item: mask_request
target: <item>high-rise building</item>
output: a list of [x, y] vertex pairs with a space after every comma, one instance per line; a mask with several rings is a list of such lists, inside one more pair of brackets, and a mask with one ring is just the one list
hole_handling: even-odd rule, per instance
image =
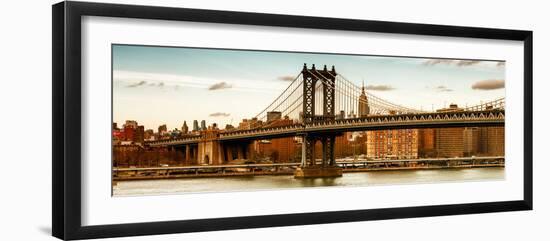
[[480, 143], [479, 144], [480, 136], [480, 128], [476, 127], [468, 127], [470, 128], [465, 128], [463, 134], [463, 140], [464, 148], [463, 153], [464, 151], [464, 156], [469, 156], [478, 155], [479, 151]]
[[479, 130], [479, 155], [494, 156], [503, 156], [505, 151], [505, 127], [480, 127]]
[[167, 133], [167, 128], [166, 124], [164, 124], [158, 127], [158, 134], [161, 136]]
[[144, 127], [143, 125], [139, 125], [135, 130], [134, 137], [133, 136], [133, 141], [136, 143], [143, 143], [144, 141], [144, 133], [145, 135]]
[[198, 122], [199, 121], [195, 120], [193, 122], [193, 130], [194, 132], [199, 131], [199, 127]]
[[258, 118], [253, 118], [251, 119], [243, 119], [241, 123], [240, 121], [238, 128], [241, 129], [252, 129], [256, 128], [261, 127], [263, 123], [262, 121], [257, 119]]
[[133, 120], [126, 120], [125, 125], [124, 123], [123, 127], [127, 127], [127, 126], [132, 128], [135, 129], [139, 126], [138, 125], [137, 121]]
[[207, 121], [203, 120], [201, 122], [201, 130], [206, 130], [207, 129], [206, 122]]
[[[277, 162], [291, 162], [296, 161], [297, 155], [297, 146], [298, 144], [295, 137], [285, 137], [281, 138], [277, 138], [268, 140], [258, 140], [253, 143], [254, 150], [262, 157], [268, 157], [270, 161]], [[278, 119], [274, 120], [269, 124], [273, 127], [281, 126], [285, 126], [293, 124], [293, 120], [289, 119], [289, 117], [285, 115], [284, 119]], [[253, 120], [249, 121], [246, 121], [247, 124], [251, 124]]]
[[145, 129], [144, 136], [144, 140], [154, 140], [154, 131], [151, 129], [147, 129], [146, 131]]
[[124, 130], [123, 128], [124, 135], [122, 136], [124, 136], [123, 140], [126, 141], [134, 141], [135, 137], [135, 130], [137, 130], [130, 125], [124, 125]]
[[367, 157], [372, 158], [403, 159], [413, 159], [418, 157], [418, 129], [397, 129], [395, 130], [385, 130], [367, 131]]
[[358, 113], [359, 117], [365, 117], [369, 115], [370, 113], [370, 109], [367, 97], [365, 93], [364, 83], [362, 87], [362, 92], [360, 96], [359, 95], [358, 106]]
[[184, 134], [184, 135], [188, 133], [189, 129], [186, 123], [186, 121], [184, 121], [184, 122], [181, 129], [182, 134]]
[[464, 157], [464, 129], [466, 128], [460, 127], [453, 127], [451, 128], [439, 128], [435, 129], [435, 144], [438, 157]]
[[282, 118], [282, 113], [277, 111], [269, 111], [271, 112], [267, 112], [267, 123], [271, 123], [272, 121], [279, 120]]
[[436, 157], [435, 140], [435, 129], [431, 129], [427, 128], [428, 129], [418, 129], [418, 153], [419, 157]]
[[459, 108], [457, 104], [451, 104], [450, 103], [449, 108], [446, 108], [438, 109], [437, 112], [452, 112], [461, 111], [465, 110], [463, 108]]

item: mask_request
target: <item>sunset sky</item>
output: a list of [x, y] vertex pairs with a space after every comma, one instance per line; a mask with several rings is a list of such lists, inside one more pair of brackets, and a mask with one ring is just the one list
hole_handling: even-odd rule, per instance
[[430, 110], [454, 103], [460, 106], [473, 105], [499, 98], [504, 96], [505, 62], [396, 57], [366, 56], [276, 52], [187, 48], [113, 45], [113, 121], [122, 124], [126, 120], [136, 120], [147, 129], [155, 129], [162, 124], [167, 124], [169, 129], [180, 128], [185, 120], [191, 127], [193, 120], [206, 120], [207, 124], [216, 123], [222, 127], [226, 124], [237, 125], [244, 118], [251, 118], [260, 112], [277, 97], [300, 72], [304, 63], [328, 66], [334, 65], [338, 73], [359, 86], [364, 82], [368, 91], [382, 98], [401, 105], [417, 109]]

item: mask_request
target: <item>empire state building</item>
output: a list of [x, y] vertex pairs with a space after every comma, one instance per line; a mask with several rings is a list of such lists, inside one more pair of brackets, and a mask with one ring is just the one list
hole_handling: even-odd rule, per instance
[[365, 117], [369, 115], [370, 113], [370, 109], [367, 97], [365, 93], [364, 83], [362, 87], [362, 92], [358, 100], [358, 111], [359, 117]]

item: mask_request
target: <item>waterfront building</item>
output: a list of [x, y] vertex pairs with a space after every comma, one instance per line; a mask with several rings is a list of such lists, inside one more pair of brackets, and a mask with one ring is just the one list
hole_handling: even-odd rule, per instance
[[476, 127], [470, 127], [464, 129], [463, 136], [464, 152], [464, 156], [470, 156], [479, 155], [480, 151], [480, 141], [479, 143], [480, 137], [480, 128]]
[[418, 129], [397, 129], [395, 130], [385, 130], [367, 131], [367, 157], [375, 159], [413, 159], [418, 158]]
[[505, 127], [481, 127], [479, 131], [479, 155], [494, 156], [503, 156], [505, 152]]
[[[257, 140], [253, 142], [253, 150], [256, 155], [256, 159], [262, 159], [269, 160], [276, 163], [289, 162], [295, 162], [299, 160], [298, 151], [300, 146], [295, 137], [285, 137], [283, 138], [279, 138], [264, 140]], [[286, 126], [294, 124], [292, 120], [290, 120], [288, 116], [285, 116], [284, 119], [278, 118], [272, 119], [270, 123], [268, 122], [270, 127]], [[250, 121], [246, 121], [247, 124], [251, 124]]]
[[418, 156], [422, 158], [431, 157], [436, 157], [437, 154], [435, 144], [435, 129], [429, 128], [425, 128], [427, 129], [418, 129]]
[[435, 129], [435, 140], [437, 155], [439, 157], [452, 157], [450, 158], [459, 157], [464, 157], [464, 129], [466, 128], [460, 127], [452, 128], [439, 128]]

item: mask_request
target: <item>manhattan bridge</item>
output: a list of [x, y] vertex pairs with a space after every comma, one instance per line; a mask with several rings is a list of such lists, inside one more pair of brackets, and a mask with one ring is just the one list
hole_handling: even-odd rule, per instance
[[[232, 152], [238, 153], [240, 159], [247, 159], [251, 141], [287, 137], [298, 137], [302, 139], [301, 164], [295, 176], [341, 176], [341, 170], [337, 167], [334, 154], [335, 138], [345, 132], [399, 129], [424, 128], [505, 126], [505, 99], [501, 98], [481, 104], [464, 108], [446, 109], [434, 112], [414, 109], [382, 99], [358, 86], [336, 71], [334, 65], [328, 70], [326, 65], [319, 69], [314, 66], [308, 67], [305, 63], [302, 70], [281, 94], [253, 118], [265, 124], [255, 128], [240, 130], [218, 130], [206, 131], [190, 136], [167, 140], [150, 141], [145, 144], [154, 147], [166, 147], [175, 148], [185, 153], [185, 159], [200, 164], [224, 164], [231, 160]], [[269, 126], [268, 113], [276, 112], [295, 121], [285, 126]], [[322, 160], [319, 164], [315, 158], [315, 145], [321, 143]]]

